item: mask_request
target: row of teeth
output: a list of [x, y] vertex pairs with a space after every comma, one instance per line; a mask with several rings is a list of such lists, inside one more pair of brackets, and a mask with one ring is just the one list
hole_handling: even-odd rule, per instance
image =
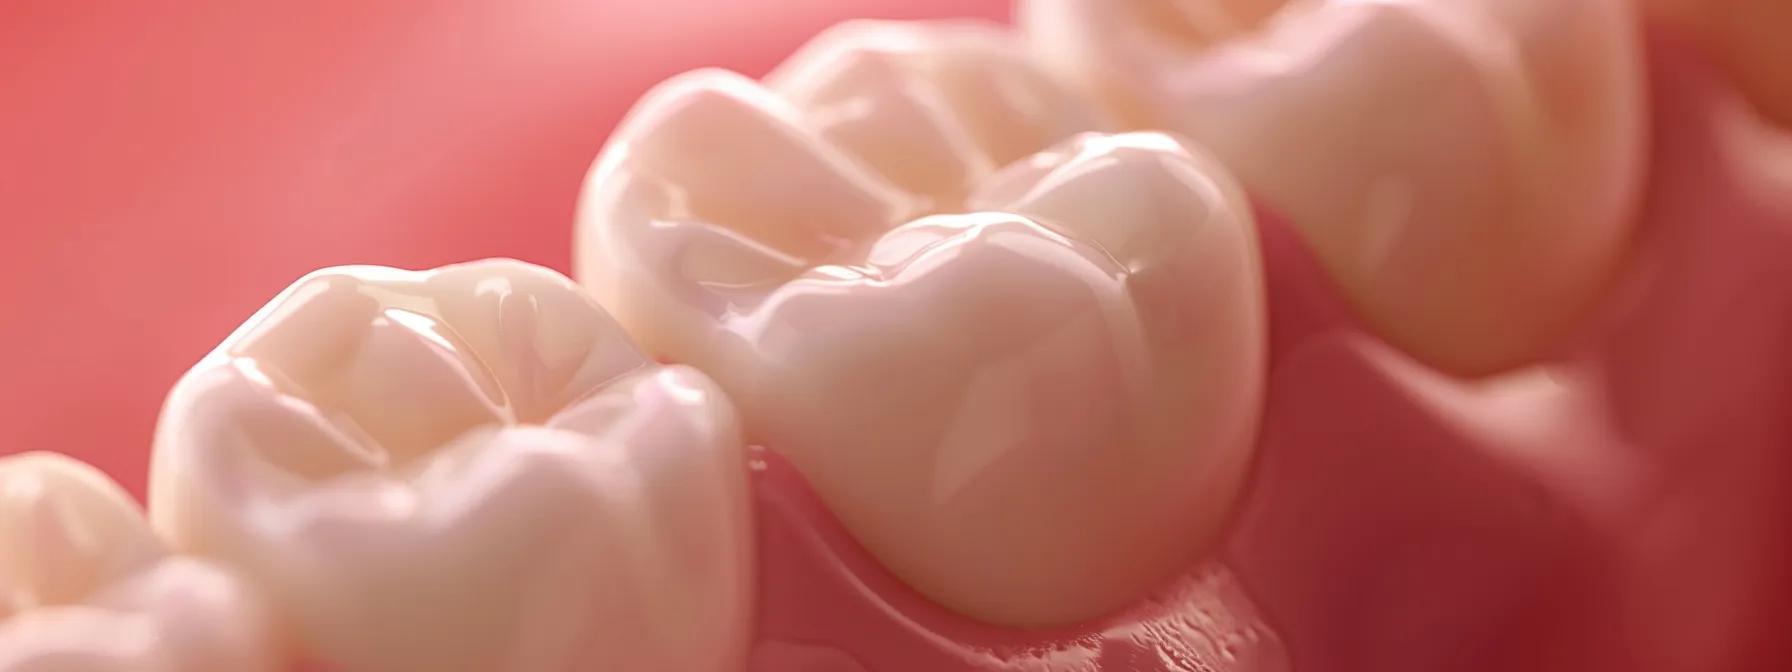
[[788, 458], [865, 548], [921, 593], [968, 617], [1012, 627], [1072, 623], [1121, 608], [1212, 546], [1250, 462], [1265, 369], [1265, 298], [1248, 189], [1293, 221], [1365, 323], [1424, 363], [1458, 374], [1495, 372], [1531, 361], [1595, 298], [1621, 261], [1636, 195], [1643, 129], [1638, 48], [1629, 11], [1619, 0], [1483, 2], [1335, 0], [1275, 11], [1278, 1], [1032, 0], [1020, 6], [1026, 44], [999, 28], [969, 24], [851, 23], [826, 32], [762, 82], [723, 72], [688, 73], [648, 93], [603, 152], [585, 185], [576, 246], [579, 283], [519, 261], [485, 261], [422, 272], [366, 267], [320, 270], [281, 294], [178, 382], [155, 435], [147, 522], [118, 487], [87, 465], [39, 453], [0, 462], [0, 670], [285, 670], [303, 660], [343, 671], [604, 669], [739, 670], [752, 642], [754, 553], [745, 445], [762, 444]]

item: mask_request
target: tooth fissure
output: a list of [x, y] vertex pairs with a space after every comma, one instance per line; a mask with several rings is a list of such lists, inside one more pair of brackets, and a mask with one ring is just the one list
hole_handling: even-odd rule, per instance
[[[222, 559], [258, 579], [293, 629], [293, 639], [317, 659], [345, 672], [475, 672], [528, 669], [666, 669], [725, 672], [745, 657], [751, 604], [752, 540], [738, 430], [726, 401], [692, 371], [654, 366], [597, 305], [559, 274], [515, 261], [492, 260], [421, 272], [354, 267], [321, 272], [283, 294], [176, 385], [158, 428], [149, 499], [156, 524], [183, 550]], [[392, 458], [352, 460], [361, 445]], [[712, 566], [690, 561], [689, 553], [718, 557]], [[697, 567], [672, 582], [668, 567]], [[302, 384], [278, 384], [289, 373]]]
[[[1240, 481], [1259, 399], [1263, 313], [1260, 270], [1254, 262], [1254, 235], [1242, 189], [1217, 187], [1225, 171], [1163, 135], [1080, 136], [1101, 121], [1023, 58], [1000, 29], [855, 23], [823, 34], [759, 85], [737, 76], [698, 72], [656, 89], [628, 116], [588, 177], [580, 209], [580, 277], [655, 356], [702, 368], [740, 403], [748, 439], [783, 454], [870, 552], [930, 597], [978, 618], [1023, 625], [1055, 624], [1103, 613], [1205, 549]], [[764, 253], [756, 244], [792, 237], [813, 241], [813, 229], [844, 233], [839, 245], [784, 257]], [[804, 210], [744, 236], [718, 235], [708, 223], [739, 232], [736, 221], [775, 207]], [[779, 175], [785, 185], [761, 185], [760, 175]]]

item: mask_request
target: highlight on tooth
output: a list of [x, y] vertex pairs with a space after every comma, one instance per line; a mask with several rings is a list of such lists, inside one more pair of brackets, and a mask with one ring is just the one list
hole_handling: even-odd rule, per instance
[[[1093, 618], [1133, 602], [1208, 551], [1227, 516], [1250, 459], [1261, 394], [1265, 321], [1254, 225], [1243, 192], [1217, 161], [1167, 134], [1060, 135], [1071, 117], [1041, 114], [1028, 103], [1057, 95], [1044, 89], [994, 95], [976, 82], [1021, 61], [951, 46], [950, 29], [910, 27], [848, 40], [824, 36], [763, 84], [727, 72], [705, 71], [678, 77], [649, 93], [628, 116], [586, 178], [576, 252], [578, 277], [654, 357], [691, 365], [712, 376], [740, 408], [748, 439], [788, 458], [857, 540], [907, 584], [961, 615], [1004, 625], [1053, 625]], [[959, 57], [978, 61], [949, 68], [914, 66]], [[1023, 89], [1043, 79], [1006, 79]]]
[[63, 455], [32, 452], [0, 458], [0, 650], [0, 672], [282, 672], [282, 656], [266, 610], [255, 592], [237, 577], [214, 566], [187, 558], [171, 557], [128, 494], [96, 468]]
[[1030, 60], [1017, 37], [1004, 27], [973, 21], [906, 22], [861, 20], [835, 25], [815, 37], [766, 77], [766, 86], [794, 106], [806, 125], [936, 211], [951, 210], [994, 170], [1077, 133], [1103, 127], [1107, 121], [1091, 106], [1041, 70]]
[[372, 266], [318, 270], [285, 290], [182, 378], [168, 398], [156, 433], [149, 495], [151, 520], [176, 548], [235, 567], [262, 587], [309, 663], [344, 672], [547, 670], [552, 669], [733, 670], [743, 663], [751, 628], [753, 557], [743, 448], [733, 408], [709, 379], [689, 368], [651, 364], [607, 315], [562, 275], [520, 261], [489, 260], [418, 272]]
[[1362, 319], [1381, 336], [1428, 364], [1457, 374], [1484, 375], [1537, 360], [1562, 339], [1607, 288], [1629, 249], [1642, 171], [1644, 119], [1638, 38], [1630, 0], [1417, 0], [1266, 2], [1203, 0], [1025, 0], [1017, 17], [1041, 61], [1134, 127], [1174, 129], [1210, 149], [1270, 208], [1289, 218]]

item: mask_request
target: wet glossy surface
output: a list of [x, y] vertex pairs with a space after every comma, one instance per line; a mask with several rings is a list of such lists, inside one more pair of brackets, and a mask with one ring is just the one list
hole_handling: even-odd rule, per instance
[[1004, 26], [970, 20], [953, 22], [845, 22], [818, 34], [765, 78], [766, 86], [799, 109], [807, 125], [905, 191], [921, 211], [953, 212], [981, 181], [1000, 168], [1074, 134], [1107, 126], [1109, 121], [1030, 62], [1017, 37]]
[[[1792, 504], [1784, 484], [1792, 468], [1792, 423], [1792, 265], [1792, 137], [1753, 118], [1718, 75], [1679, 45], [1656, 40], [1650, 62], [1656, 156], [1635, 264], [1586, 330], [1555, 345], [1550, 365], [1469, 383], [1427, 368], [1367, 334], [1291, 228], [1275, 216], [1261, 217], [1271, 314], [1269, 393], [1257, 467], [1219, 565], [1193, 568], [1172, 586], [1197, 585], [1185, 599], [1143, 602], [1119, 619], [1048, 632], [990, 631], [929, 607], [871, 563], [772, 461], [757, 478], [765, 543], [798, 551], [768, 553], [758, 670], [825, 672], [920, 669], [1139, 672], [1288, 669], [1310, 672], [1427, 672], [1438, 669], [1645, 672], [1778, 670], [1792, 655], [1782, 635], [1792, 619]], [[1158, 658], [1133, 654], [1173, 648], [1130, 633], [1166, 631], [1153, 623], [1198, 624], [1184, 642], [1222, 642], [1245, 625], [1271, 633], [1232, 660], [1212, 655]]]
[[771, 451], [757, 450], [754, 480], [763, 563], [758, 577], [765, 603], [760, 612], [759, 637], [748, 672], [869, 672], [885, 670], [927, 670], [941, 672], [1183, 672], [1218, 670], [1281, 672], [1292, 670], [1281, 642], [1256, 610], [1234, 574], [1218, 563], [1205, 563], [1169, 581], [1114, 615], [1070, 626], [1031, 630], [995, 627], [952, 613], [907, 586], [858, 545], [784, 459]]
[[[1162, 134], [1080, 135], [984, 179], [954, 213], [907, 219], [938, 206], [937, 194], [911, 194], [881, 180], [851, 145], [834, 145], [799, 109], [745, 78], [699, 72], [660, 87], [638, 107], [593, 171], [581, 211], [580, 277], [654, 356], [695, 366], [714, 377], [743, 410], [749, 437], [790, 459], [870, 552], [926, 595], [975, 618], [1011, 625], [1058, 625], [1114, 611], [1208, 548], [1247, 467], [1260, 390], [1263, 308], [1254, 234], [1241, 192], [1220, 167]], [[970, 107], [997, 116], [967, 88], [937, 115]], [[890, 102], [866, 93], [857, 105], [877, 117]]]
[[421, 268], [488, 257], [513, 257], [571, 273], [568, 236], [582, 177], [619, 118], [651, 85], [686, 69], [718, 65], [762, 75], [827, 26], [852, 18], [1007, 17], [1011, 0], [468, 0], [450, 3], [299, 3], [246, 5], [236, 0], [189, 0], [173, 3], [0, 3], [0, 90], [28, 103], [0, 107], [0, 336], [0, 350], [19, 353], [0, 378], [0, 453], [52, 448], [95, 464], [142, 500], [156, 415], [172, 383], [266, 300], [308, 271], [349, 263]]
[[1290, 218], [1351, 304], [1378, 335], [1434, 367], [1463, 374], [1495, 373], [1536, 360], [1601, 297], [1627, 256], [1642, 166], [1644, 114], [1633, 14], [1627, 0], [1309, 2], [1291, 5], [1267, 23], [1220, 41], [1168, 33], [1138, 5], [1198, 6], [1204, 3], [1040, 0], [1021, 4], [1020, 19], [1041, 58], [1119, 112], [1130, 127], [1174, 129], [1208, 148], [1260, 198]]
[[[1792, 248], [1786, 136], [1745, 121], [1710, 72], [1664, 56], [1655, 65], [1658, 156], [1635, 264], [1591, 328], [1552, 348], [1563, 363], [1470, 385], [1420, 365], [1361, 330], [1292, 232], [1271, 218], [1265, 225], [1273, 317], [1270, 428], [1258, 445], [1265, 454], [1224, 563], [1193, 569], [1152, 598], [1097, 621], [1045, 631], [992, 628], [942, 610], [879, 568], [798, 484], [795, 472], [771, 458], [756, 484], [770, 563], [761, 573], [767, 595], [755, 670], [1111, 670], [1262, 669], [1344, 670], [1526, 669], [1558, 670], [1777, 670], [1792, 656], [1781, 636], [1792, 624], [1783, 594], [1792, 594], [1791, 503], [1783, 486], [1792, 434], [1782, 411], [1792, 407], [1792, 296], [1784, 262]], [[473, 413], [505, 415], [517, 405], [453, 353], [448, 383], [429, 390], [474, 400]], [[324, 475], [368, 467], [401, 452], [336, 453], [360, 460], [318, 470]], [[439, 356], [425, 337], [400, 352]], [[179, 604], [151, 591], [143, 604]], [[343, 395], [341, 407], [376, 402]]]
[[752, 541], [739, 429], [731, 407], [710, 381], [689, 368], [651, 366], [608, 316], [558, 273], [515, 261], [490, 260], [420, 272], [374, 267], [329, 268], [306, 277], [275, 299], [176, 386], [166, 407], [152, 467], [150, 516], [175, 547], [239, 568], [268, 592], [302, 655], [340, 672], [555, 670], [575, 662], [619, 669], [729, 670], [740, 664], [750, 632]]

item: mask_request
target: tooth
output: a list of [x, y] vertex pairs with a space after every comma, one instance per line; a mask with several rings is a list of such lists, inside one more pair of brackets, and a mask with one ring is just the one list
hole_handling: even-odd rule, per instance
[[[705, 73], [664, 86], [638, 105], [587, 181], [580, 222], [581, 279], [654, 356], [704, 369], [740, 404], [749, 439], [786, 455], [862, 544], [906, 582], [945, 606], [986, 621], [1020, 626], [1071, 622], [1114, 610], [1182, 568], [1207, 547], [1226, 513], [1248, 461], [1259, 399], [1265, 318], [1253, 225], [1241, 192], [1211, 159], [1194, 155], [1164, 135], [1082, 136], [994, 175], [965, 200], [972, 214], [930, 216], [903, 224], [890, 187], [867, 177], [787, 103], [739, 77]], [[756, 213], [804, 204], [815, 209], [768, 224]], [[792, 180], [743, 190], [768, 174]], [[828, 239], [821, 231], [852, 231], [849, 239]], [[781, 254], [776, 247], [827, 252]]]
[[1666, 30], [1702, 49], [1733, 78], [1736, 84], [1765, 116], [1784, 126], [1792, 126], [1792, 42], [1783, 38], [1786, 27], [1792, 25], [1792, 5], [1780, 0], [1640, 0], [1647, 16]]
[[561, 275], [518, 262], [484, 261], [419, 273], [363, 266], [319, 271], [289, 288], [184, 378], [171, 393], [158, 428], [150, 488], [151, 520], [177, 547], [232, 564], [263, 585], [313, 661], [345, 672], [427, 670], [521, 671], [558, 669], [731, 670], [743, 661], [750, 625], [752, 558], [744, 456], [732, 408], [708, 380], [689, 368], [651, 366], [609, 317]]
[[260, 600], [233, 576], [199, 561], [165, 557], [167, 552], [124, 491], [93, 467], [58, 454], [31, 453], [0, 458], [0, 672], [97, 672], [107, 670], [142, 672], [274, 672], [280, 662], [272, 631]]
[[1132, 125], [1177, 130], [1212, 150], [1254, 192], [1295, 224], [1361, 316], [1384, 337], [1431, 365], [1462, 374], [1491, 373], [1539, 358], [1603, 292], [1626, 250], [1639, 186], [1643, 124], [1639, 53], [1626, 0], [1461, 2], [1438, 0], [1337, 0], [1292, 4], [1254, 29], [1215, 41], [1159, 30], [1131, 8], [1170, 1], [1031, 0], [1018, 13], [1041, 59], [1115, 107]]
[[973, 22], [854, 21], [836, 25], [815, 38], [766, 78], [767, 86], [797, 107], [819, 135], [863, 161], [895, 185], [924, 198], [929, 210], [957, 207], [978, 182], [998, 168], [1077, 133], [1097, 128], [1102, 123], [1091, 109], [1029, 62], [1015, 36], [997, 26]]

